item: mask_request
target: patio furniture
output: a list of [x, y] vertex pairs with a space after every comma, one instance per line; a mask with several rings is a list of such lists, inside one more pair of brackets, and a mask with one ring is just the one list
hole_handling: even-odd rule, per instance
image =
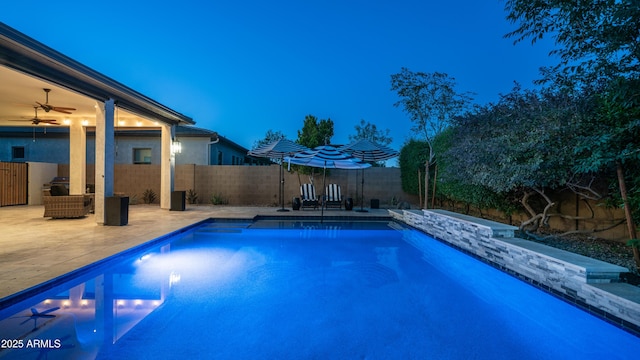
[[52, 186], [51, 189], [46, 189], [43, 191], [44, 217], [61, 218], [79, 218], [89, 214], [92, 209], [93, 203], [92, 195], [71, 195], [65, 194], [66, 190], [64, 187]]
[[300, 186], [301, 196], [301, 209], [305, 210], [303, 209], [310, 207], [314, 209], [317, 209], [319, 203], [318, 198], [316, 194], [315, 188], [313, 184], [304, 184]]
[[324, 204], [326, 208], [333, 208], [342, 209], [342, 205], [343, 199], [341, 193], [341, 187], [337, 184], [330, 184], [326, 187], [325, 198], [325, 202]]

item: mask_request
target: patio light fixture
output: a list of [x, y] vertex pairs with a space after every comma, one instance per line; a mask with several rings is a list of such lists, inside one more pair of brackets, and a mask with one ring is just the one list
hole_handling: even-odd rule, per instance
[[173, 154], [177, 154], [181, 153], [182, 148], [181, 146], [181, 142], [178, 142], [180, 141], [174, 139], [172, 142], [171, 146], [171, 150]]

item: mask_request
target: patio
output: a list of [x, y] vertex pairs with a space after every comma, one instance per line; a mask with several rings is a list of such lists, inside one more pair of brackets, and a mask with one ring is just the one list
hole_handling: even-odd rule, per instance
[[[79, 219], [57, 219], [43, 218], [43, 206], [24, 206], [0, 207], [0, 228], [3, 232], [0, 236], [0, 262], [3, 268], [0, 278], [0, 299], [24, 290], [122, 251], [208, 218], [227, 218], [250, 219], [257, 215], [274, 216], [319, 216], [321, 211], [300, 211], [276, 212], [276, 207], [243, 207], [195, 205], [188, 205], [186, 211], [171, 211], [163, 210], [157, 205], [137, 205], [129, 207], [128, 226], [101, 226], [96, 224], [93, 214]], [[360, 213], [352, 211], [335, 211], [325, 212], [325, 216], [346, 216], [350, 217], [389, 216], [387, 209], [373, 209], [368, 213]]]

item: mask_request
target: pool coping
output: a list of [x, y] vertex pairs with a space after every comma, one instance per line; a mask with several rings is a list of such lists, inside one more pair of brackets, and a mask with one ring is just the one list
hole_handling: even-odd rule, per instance
[[259, 215], [229, 218], [221, 217], [211, 217], [198, 221], [126, 249], [91, 263], [22, 290], [4, 297], [0, 299], [0, 313], [10, 312], [12, 307], [28, 299], [39, 295], [40, 293], [47, 292], [74, 278], [80, 277], [104, 265], [125, 257], [129, 254], [137, 251], [155, 246], [178, 234], [184, 233], [196, 228], [203, 224], [216, 221], [241, 223], [242, 222], [251, 222], [261, 220], [304, 221], [319, 222], [325, 220], [328, 222], [335, 221], [394, 221], [391, 215], [376, 215], [374, 214], [361, 216], [327, 215]]
[[211, 219], [204, 219], [187, 226], [168, 233], [104, 258], [46, 281], [10, 295], [0, 299], [0, 314], [9, 311], [14, 306], [30, 298], [38, 296], [41, 292], [46, 292], [59, 286], [66, 282], [90, 272], [104, 265], [117, 260], [142, 249], [152, 247], [165, 241], [169, 238], [178, 234], [187, 232], [205, 223], [211, 221]]
[[[174, 235], [188, 231], [204, 223], [211, 221], [253, 221], [259, 219], [279, 219], [291, 221], [318, 221], [322, 216], [318, 215], [281, 215], [248, 214], [233, 217], [217, 216], [209, 216], [162, 235], [126, 249], [66, 273], [4, 297], [0, 299], [0, 312], [4, 312], [15, 305], [41, 292], [48, 292], [64, 282], [76, 277], [80, 277], [84, 274], [132, 252], [157, 245]], [[445, 242], [453, 247], [495, 267], [565, 301], [574, 305], [612, 324], [640, 337], [640, 327], [634, 323], [622, 319], [610, 313], [604, 312], [598, 307], [580, 301], [580, 300], [558, 291], [534, 279], [513, 271], [487, 259]], [[347, 216], [343, 213], [336, 215], [329, 214], [322, 217], [325, 221], [356, 221], [379, 220], [396, 222], [419, 230], [432, 236], [434, 236], [421, 228], [422, 224], [412, 224], [404, 219], [399, 221], [398, 217], [408, 214], [416, 218], [423, 218], [424, 210], [397, 210], [387, 209], [383, 215]], [[625, 284], [606, 283], [608, 284], [592, 283], [586, 285], [603, 293], [637, 303], [634, 297], [628, 294], [628, 287], [620, 286]], [[474, 223], [471, 218], [458, 215], [458, 220], [470, 224]], [[483, 222], [483, 226], [489, 227], [493, 224], [498, 224], [503, 228], [508, 225], [492, 222]], [[190, 215], [186, 211], [184, 215]], [[509, 231], [509, 227], [503, 230]]]

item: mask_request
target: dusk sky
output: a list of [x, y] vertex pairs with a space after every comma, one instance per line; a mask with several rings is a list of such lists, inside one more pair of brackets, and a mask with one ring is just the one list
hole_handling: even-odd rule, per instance
[[79, 1], [20, 1], [3, 2], [0, 21], [74, 59], [195, 120], [196, 126], [212, 130], [249, 149], [270, 129], [282, 132], [294, 141], [306, 115], [311, 114], [321, 119], [331, 118], [335, 122], [333, 144], [346, 144], [361, 119], [391, 131], [392, 147], [398, 150], [411, 135], [412, 123], [402, 109], [392, 106], [399, 98], [390, 89], [390, 76], [405, 67], [417, 72], [445, 72], [456, 79], [459, 92], [476, 92], [475, 103], [481, 104], [496, 101], [500, 93], [510, 92], [515, 80], [527, 89], [539, 75], [539, 67], [555, 63], [555, 59], [548, 57], [551, 42], [533, 45], [528, 42], [516, 44], [502, 36], [515, 28], [505, 20], [504, 0], [456, 0], [332, 1], [315, 2], [284, 0], [260, 1], [252, 0], [216, 1], [114, 0], [107, 2]]

